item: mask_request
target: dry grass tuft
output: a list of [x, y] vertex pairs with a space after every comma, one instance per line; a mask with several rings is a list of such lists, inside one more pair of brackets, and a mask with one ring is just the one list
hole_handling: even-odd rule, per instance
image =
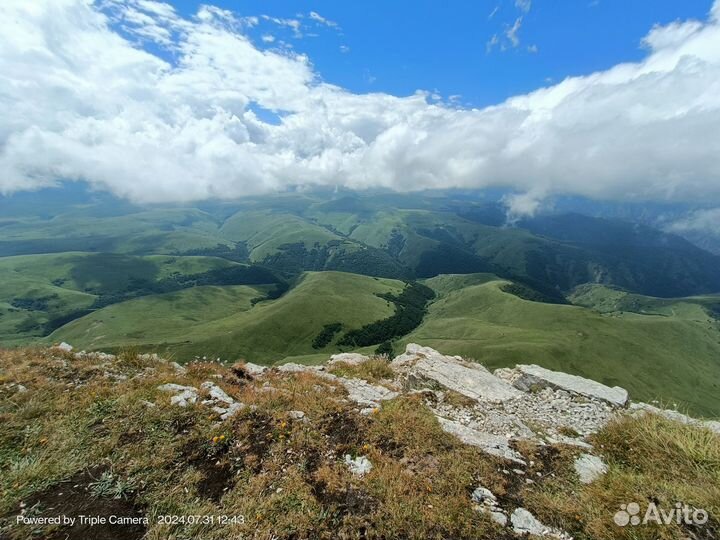
[[[181, 374], [170, 364], [146, 359], [128, 350], [112, 361], [78, 358], [55, 350], [0, 350], [0, 535], [14, 540], [31, 536], [29, 528], [10, 525], [22, 502], [30, 507], [63, 488], [62, 480], [85, 477], [84, 470], [108, 472], [89, 486], [103, 502], [118, 492], [128, 508], [140, 508], [151, 519], [145, 538], [158, 540], [171, 537], [210, 540], [231, 538], [326, 539], [446, 539], [496, 539], [513, 537], [474, 509], [469, 495], [479, 484], [493, 491], [507, 511], [524, 505], [545, 522], [565, 529], [581, 539], [712, 537], [682, 527], [620, 529], [611, 520], [621, 503], [655, 500], [666, 506], [678, 501], [705, 508], [715, 520], [720, 513], [720, 442], [710, 432], [649, 416], [640, 419], [626, 418], [612, 424], [594, 438], [595, 449], [609, 463], [609, 473], [591, 485], [580, 485], [571, 466], [580, 449], [520, 442], [516, 447], [530, 464], [523, 475], [508, 470], [514, 466], [464, 445], [444, 432], [420, 395], [408, 395], [386, 402], [373, 414], [363, 417], [347, 399], [344, 387], [310, 373], [281, 373], [273, 371], [256, 380], [239, 377], [232, 370], [213, 362], [193, 362]], [[169, 395], [158, 390], [158, 385], [170, 382], [198, 387], [210, 380], [248, 407], [226, 422], [201, 403], [183, 409], [170, 404]], [[243, 516], [244, 522], [209, 525], [197, 524], [160, 525], [156, 517], [164, 514]], [[387, 378], [386, 363], [374, 360], [342, 374], [378, 381]], [[345, 463], [345, 456], [366, 456], [374, 467], [363, 477], [353, 475]]]

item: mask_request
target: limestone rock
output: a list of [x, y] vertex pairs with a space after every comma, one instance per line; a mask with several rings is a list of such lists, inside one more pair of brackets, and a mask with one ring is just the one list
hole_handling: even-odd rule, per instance
[[508, 518], [506, 514], [498, 504], [496, 496], [491, 491], [479, 485], [472, 493], [472, 501], [477, 505], [476, 510], [489, 514], [492, 520], [503, 527], [507, 525]]
[[577, 458], [574, 463], [574, 468], [582, 483], [589, 484], [607, 472], [608, 468], [601, 458], [590, 454], [584, 453]]
[[61, 342], [60, 344], [54, 347], [55, 348], [64, 352], [70, 352], [73, 350], [73, 346], [65, 342]]
[[527, 392], [536, 387], [548, 387], [561, 389], [595, 399], [605, 401], [615, 406], [624, 407], [628, 400], [628, 394], [625, 389], [618, 387], [609, 387], [600, 383], [574, 375], [549, 370], [536, 365], [519, 365], [515, 368], [521, 374], [514, 383], [514, 387]]
[[197, 402], [198, 396], [198, 391], [196, 387], [185, 386], [172, 383], [168, 383], [159, 386], [158, 389], [162, 391], [176, 394], [171, 397], [170, 402], [174, 405], [182, 407], [186, 407]]
[[330, 361], [327, 363], [331, 365], [342, 362], [351, 365], [358, 365], [363, 363], [369, 360], [369, 357], [358, 353], [340, 353], [332, 355]]
[[519, 507], [511, 515], [511, 522], [515, 533], [520, 534], [528, 534], [540, 537], [551, 537], [561, 539], [568, 539], [571, 537], [565, 533], [554, 529], [543, 524], [538, 520], [526, 509]]
[[335, 379], [342, 384], [348, 392], [348, 398], [357, 403], [366, 407], [377, 407], [381, 401], [393, 399], [399, 394], [382, 386], [371, 384], [364, 380], [360, 379], [351, 379], [340, 377]]
[[443, 355], [431, 348], [408, 343], [405, 353], [395, 358], [391, 363], [391, 367], [397, 372], [404, 375], [408, 379], [419, 381], [428, 380], [473, 399], [492, 402], [500, 402], [520, 397], [521, 393], [506, 382], [496, 377], [481, 365], [464, 361], [458, 357], [452, 357]]
[[170, 362], [170, 364], [178, 374], [184, 374], [187, 370], [186, 368], [178, 363], [173, 361], [174, 362]]
[[218, 401], [222, 402], [228, 405], [234, 403], [234, 399], [232, 398], [226, 393], [218, 386], [214, 383], [207, 381], [201, 384], [201, 387], [206, 390], [207, 390], [210, 396], [211, 400]]
[[471, 496], [474, 503], [479, 504], [490, 504], [491, 506], [495, 506], [497, 502], [497, 498], [489, 489], [479, 486], [473, 492]]
[[525, 462], [520, 454], [513, 450], [509, 445], [509, 440], [505, 437], [482, 432], [473, 429], [458, 422], [441, 417], [437, 417], [442, 429], [446, 432], [454, 435], [464, 443], [481, 448], [484, 452], [521, 464], [525, 465]]
[[507, 526], [508, 519], [506, 514], [504, 512], [497, 510], [493, 510], [490, 512], [490, 516], [493, 521], [502, 527]]
[[258, 377], [264, 374], [268, 369], [266, 366], [263, 366], [249, 362], [245, 362], [242, 367], [246, 373], [253, 377]]
[[353, 459], [351, 455], [345, 455], [345, 462], [352, 473], [359, 476], [363, 476], [372, 470], [372, 464], [368, 458], [364, 456], [359, 456]]
[[245, 403], [235, 402], [231, 404], [225, 411], [220, 413], [221, 420], [226, 420], [234, 416], [246, 407]]
[[299, 373], [303, 372], [308, 371], [308, 366], [290, 362], [290, 363], [283, 364], [279, 366], [277, 366], [277, 370], [284, 373]]

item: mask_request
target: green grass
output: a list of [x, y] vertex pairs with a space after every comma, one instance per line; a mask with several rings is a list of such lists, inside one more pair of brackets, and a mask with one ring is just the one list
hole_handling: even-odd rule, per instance
[[66, 341], [80, 348], [110, 350], [117, 350], [124, 347], [139, 346], [161, 349], [167, 344], [180, 345], [191, 337], [197, 339], [196, 327], [204, 327], [250, 309], [252, 299], [263, 295], [265, 287], [237, 286], [203, 286], [170, 293], [139, 298], [108, 306], [91, 314], [71, 322], [56, 331], [46, 339], [50, 342]]
[[302, 218], [289, 214], [266, 211], [251, 212], [241, 211], [228, 219], [221, 229], [221, 233], [230, 240], [247, 242], [251, 260], [256, 261], [261, 261], [266, 257], [273, 254], [282, 244], [302, 243], [309, 249], [316, 243], [323, 245], [332, 240], [341, 240], [342, 238], [323, 227], [313, 224]]
[[479, 275], [475, 285], [472, 276], [440, 276], [424, 281], [438, 293], [438, 298], [430, 307], [423, 324], [401, 341], [400, 346], [413, 341], [447, 353], [476, 358], [491, 369], [521, 363], [536, 363], [548, 368], [576, 374], [628, 389], [634, 399], [645, 400], [659, 399], [685, 407], [697, 415], [720, 416], [720, 324], [696, 305], [691, 310], [685, 300], [676, 301], [675, 315], [648, 315], [628, 312], [605, 314], [580, 306], [556, 305], [525, 301], [501, 290], [502, 281], [487, 281], [488, 275]]
[[75, 251], [98, 252], [115, 252], [139, 254], [159, 253], [168, 254], [196, 249], [211, 248], [219, 244], [232, 244], [220, 234], [218, 220], [206, 212], [193, 208], [156, 208], [144, 210], [132, 209], [115, 216], [107, 209], [97, 212], [85, 211], [81, 208], [67, 208], [65, 213], [49, 217], [23, 216], [3, 228], [3, 235], [0, 244], [0, 256]]
[[[0, 343], [7, 345], [26, 343], [29, 339], [42, 335], [42, 326], [52, 319], [91, 307], [99, 296], [124, 292], [136, 281], [158, 281], [177, 273], [185, 275], [194, 274], [235, 265], [227, 260], [209, 257], [180, 257], [160, 255], [141, 257], [118, 254], [97, 254], [76, 252], [57, 254], [30, 255], [0, 258]], [[20, 300], [41, 300], [39, 304], [30, 309], [13, 307]]]
[[156, 295], [109, 306], [60, 328], [48, 338], [52, 341], [66, 341], [80, 348], [106, 349], [136, 344], [146, 349], [169, 351], [183, 361], [196, 355], [229, 360], [244, 358], [251, 361], [269, 363], [298, 358], [312, 363], [315, 356], [327, 358], [328, 354], [339, 350], [334, 344], [343, 332], [338, 334], [331, 344], [320, 352], [312, 348], [312, 341], [325, 324], [341, 322], [345, 331], [394, 314], [394, 305], [378, 297], [377, 293], [399, 293], [404, 287], [403, 282], [336, 272], [306, 273], [297, 286], [277, 300], [261, 302], [251, 308], [249, 304], [251, 298], [261, 296], [261, 292], [245, 287], [206, 287], [190, 289], [167, 295]]
[[619, 289], [593, 284], [588, 284], [576, 288], [570, 296], [570, 300], [575, 304], [585, 306], [602, 313], [619, 314], [626, 312], [674, 317], [701, 322], [707, 321], [708, 311], [714, 307], [720, 305], [720, 295], [710, 295], [671, 299], [650, 297], [632, 293]]

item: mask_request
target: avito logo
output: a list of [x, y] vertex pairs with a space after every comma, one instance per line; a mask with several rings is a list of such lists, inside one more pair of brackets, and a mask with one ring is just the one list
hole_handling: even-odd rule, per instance
[[694, 525], [703, 525], [708, 521], [709, 517], [708, 512], [703, 509], [694, 508], [682, 503], [677, 503], [670, 509], [666, 511], [653, 502], [649, 503], [644, 513], [642, 513], [640, 504], [633, 502], [626, 504], [622, 504], [619, 511], [614, 516], [614, 522], [620, 527], [644, 525], [650, 523], [655, 523], [659, 525], [668, 525], [672, 523]]

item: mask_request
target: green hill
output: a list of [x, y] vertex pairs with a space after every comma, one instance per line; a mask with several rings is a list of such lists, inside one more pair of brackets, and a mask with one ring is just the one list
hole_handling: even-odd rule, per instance
[[[198, 276], [208, 276], [220, 280], [237, 277], [226, 272], [248, 267], [219, 258], [207, 257], [175, 257], [158, 255], [142, 257], [119, 254], [68, 252], [59, 254], [30, 255], [0, 258], [0, 343], [7, 345], [24, 343], [35, 337], [39, 337], [92, 309], [134, 296], [140, 296], [184, 287], [183, 279], [194, 279]], [[258, 280], [273, 283], [274, 279]]]
[[[476, 358], [491, 369], [521, 363], [536, 363], [545, 367], [588, 377], [610, 385], [618, 385], [628, 389], [634, 399], [649, 400], [657, 398], [678, 403], [699, 414], [716, 415], [720, 414], [720, 324], [704, 308], [688, 299], [669, 301], [669, 314], [643, 314], [628, 312], [601, 313], [587, 307], [549, 304], [527, 301], [501, 290], [504, 281], [490, 279], [487, 275], [465, 276], [439, 276], [423, 282], [436, 291], [438, 298], [430, 307], [423, 324], [401, 341], [401, 345], [416, 342], [447, 352]], [[643, 297], [650, 305], [657, 300]]]
[[[78, 347], [111, 350], [128, 346], [137, 346], [145, 350], [171, 351], [181, 361], [197, 355], [228, 360], [243, 358], [256, 362], [271, 363], [298, 356], [309, 356], [302, 360], [309, 361], [320, 352], [325, 359], [329, 353], [340, 349], [333, 344], [343, 333], [394, 314], [394, 304], [376, 295], [403, 291], [404, 282], [336, 272], [310, 273], [304, 275], [296, 286], [277, 300], [264, 301], [251, 306], [250, 299], [262, 296], [262, 290], [255, 287], [198, 287], [165, 295], [154, 295], [109, 306], [61, 327], [49, 337], [49, 341], [66, 341]], [[325, 325], [341, 323], [342, 329], [328, 346], [319, 350], [312, 347], [313, 341]]]

